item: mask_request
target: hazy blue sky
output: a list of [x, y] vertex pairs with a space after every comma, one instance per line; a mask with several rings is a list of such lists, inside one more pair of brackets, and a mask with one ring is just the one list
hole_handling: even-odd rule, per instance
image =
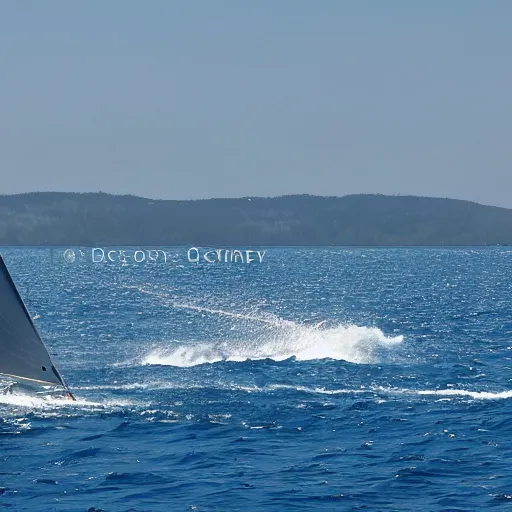
[[512, 207], [512, 2], [507, 0], [351, 0], [189, 0], [13, 1], [0, 3], [0, 173], [3, 193], [43, 190], [131, 193], [156, 198], [189, 198], [276, 195], [298, 193], [341, 195], [352, 193], [416, 194], [459, 198]]

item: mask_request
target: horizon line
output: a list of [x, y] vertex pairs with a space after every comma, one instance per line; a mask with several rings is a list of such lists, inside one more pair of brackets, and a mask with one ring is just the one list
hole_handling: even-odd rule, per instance
[[131, 193], [116, 193], [99, 191], [75, 192], [77, 191], [37, 191], [10, 193], [0, 193], [0, 197], [7, 197], [42, 194], [40, 195], [53, 194], [64, 195], [68, 194], [73, 195], [103, 195], [115, 197], [131, 197], [148, 201], [169, 202], [185, 202], [231, 200], [248, 200], [275, 199], [295, 197], [308, 197], [324, 199], [340, 199], [348, 197], [365, 196], [378, 196], [390, 198], [395, 198], [399, 197], [404, 198], [431, 199], [464, 202], [481, 206], [508, 210], [512, 209], [502, 206], [481, 203], [472, 200], [453, 198], [445, 196], [433, 196], [397, 193], [395, 194], [387, 194], [374, 192], [368, 193], [354, 193], [342, 195], [324, 195], [305, 193], [285, 194], [270, 196], [248, 196], [226, 197], [214, 197], [190, 199], [175, 199], [153, 198]]

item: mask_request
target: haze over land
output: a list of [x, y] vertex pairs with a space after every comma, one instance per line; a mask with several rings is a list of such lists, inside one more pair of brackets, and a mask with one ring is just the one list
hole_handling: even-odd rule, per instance
[[76, 3], [58, 0], [47, 2], [3, 2], [0, 11], [2, 90], [0, 97], [0, 169], [3, 193], [44, 191], [109, 192], [172, 199], [257, 196], [292, 194], [344, 195], [354, 193], [408, 194], [458, 198], [512, 208], [512, 145], [510, 139], [512, 69], [510, 62], [512, 2], [496, 0], [410, 1], [261, 0], [257, 2], [200, 0], [191, 2], [113, 0]]
[[512, 210], [449, 199], [372, 195], [356, 195], [341, 197], [321, 197], [305, 195], [268, 198], [217, 199], [190, 201], [156, 200], [132, 196], [120, 196], [98, 193], [79, 194], [71, 193], [35, 193], [0, 197], [0, 245], [64, 245], [101, 246], [129, 245], [150, 246], [181, 245], [214, 246], [252, 246], [291, 245], [311, 246], [342, 245], [388, 246], [393, 245], [469, 245], [512, 244]]

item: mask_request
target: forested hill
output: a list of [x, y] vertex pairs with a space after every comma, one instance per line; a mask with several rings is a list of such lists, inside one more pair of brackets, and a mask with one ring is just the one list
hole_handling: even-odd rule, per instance
[[169, 245], [227, 246], [316, 245], [362, 245], [366, 246], [413, 245], [471, 245], [512, 244], [512, 210], [457, 200], [408, 196], [354, 195], [339, 197], [324, 197], [301, 195], [265, 198], [215, 199], [190, 201], [156, 200], [126, 195], [122, 196], [99, 193], [63, 193], [46, 192], [0, 196], [0, 245], [71, 245], [96, 246], [133, 245], [144, 246]]

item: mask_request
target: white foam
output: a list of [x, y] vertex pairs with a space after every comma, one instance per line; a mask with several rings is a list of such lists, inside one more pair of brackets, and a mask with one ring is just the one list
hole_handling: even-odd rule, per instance
[[348, 388], [344, 389], [335, 389], [331, 390], [323, 388], [317, 387], [313, 388], [304, 386], [299, 386], [276, 384], [266, 386], [265, 390], [278, 390], [282, 389], [289, 390], [295, 390], [299, 392], [302, 392], [314, 394], [324, 394], [328, 395], [349, 394], [354, 394], [367, 393], [368, 389], [363, 388], [357, 389], [352, 389]]
[[491, 400], [512, 398], [512, 390], [498, 392], [480, 391], [472, 391], [456, 389], [442, 389], [440, 390], [418, 390], [416, 393], [419, 395], [429, 395], [444, 396], [448, 397], [451, 396], [457, 396], [470, 397], [475, 399], [486, 400]]
[[142, 365], [164, 365], [186, 367], [223, 361], [238, 361], [270, 359], [280, 361], [294, 357], [298, 360], [303, 361], [329, 358], [362, 364], [378, 362], [378, 352], [383, 348], [388, 348], [403, 342], [403, 336], [387, 337], [379, 328], [350, 325], [341, 325], [331, 328], [305, 325], [292, 322], [287, 322], [266, 333], [255, 340], [189, 343], [172, 343], [153, 350], [142, 358]]
[[[270, 384], [262, 388], [246, 388], [247, 391], [258, 391], [263, 392], [283, 390], [293, 390], [313, 394], [331, 395], [352, 394], [373, 393], [389, 395], [429, 396], [452, 397], [467, 397], [478, 400], [499, 400], [512, 398], [512, 390], [492, 392], [490, 391], [474, 391], [459, 389], [419, 390], [378, 386], [364, 386], [352, 389], [348, 388], [335, 389], [277, 384]], [[244, 389], [242, 386], [238, 389]]]
[[68, 411], [89, 409], [96, 410], [114, 409], [118, 407], [125, 407], [134, 405], [133, 402], [126, 400], [106, 400], [101, 402], [88, 400], [77, 396], [75, 402], [64, 397], [57, 397], [49, 395], [36, 395], [16, 392], [11, 394], [0, 394], [0, 406], [3, 405], [13, 408], [27, 408], [32, 410], [47, 411], [55, 411], [64, 410]]
[[68, 407], [73, 408], [87, 406], [102, 406], [103, 404], [80, 399], [73, 401], [66, 398], [58, 398], [50, 396], [37, 396], [19, 393], [12, 393], [14, 394], [0, 395], [0, 404], [39, 409], [53, 409], [59, 407]]
[[183, 383], [179, 382], [175, 383], [166, 381], [151, 381], [153, 382], [118, 384], [120, 383], [79, 386], [74, 387], [75, 392], [81, 390], [88, 391], [106, 391], [110, 390], [115, 391], [148, 390], [169, 389], [187, 389], [204, 388], [204, 385]]
[[211, 315], [221, 316], [232, 320], [234, 324], [225, 330], [237, 330], [246, 333], [246, 339], [214, 342], [180, 343], [162, 342], [139, 360], [144, 365], [164, 365], [182, 367], [225, 361], [241, 362], [248, 360], [270, 359], [280, 361], [294, 357], [298, 360], [332, 359], [343, 360], [354, 363], [373, 363], [378, 361], [378, 353], [380, 349], [392, 346], [403, 342], [403, 336], [387, 337], [379, 328], [344, 324], [328, 327], [325, 320], [320, 321], [316, 320], [314, 325], [282, 319], [272, 313], [259, 311], [243, 312], [235, 312], [188, 303], [173, 296], [169, 293], [151, 290], [142, 286], [124, 286], [152, 296], [173, 308], [187, 309]]
[[366, 389], [379, 393], [416, 396], [437, 396], [447, 400], [451, 397], [467, 397], [478, 400], [495, 400], [512, 398], [512, 390], [500, 391], [495, 392], [487, 391], [475, 391], [460, 389], [456, 389], [452, 388], [446, 389], [429, 390], [398, 388], [378, 386], [373, 386]]

